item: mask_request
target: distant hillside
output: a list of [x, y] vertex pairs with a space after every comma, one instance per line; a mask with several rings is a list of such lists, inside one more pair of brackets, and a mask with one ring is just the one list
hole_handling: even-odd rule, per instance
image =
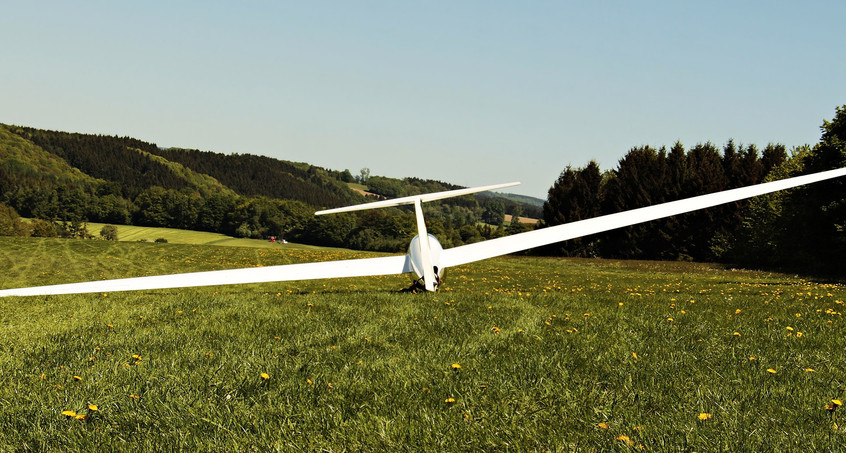
[[[230, 154], [175, 148], [162, 149], [155, 144], [132, 138], [45, 130], [27, 127], [0, 125], [0, 207], [9, 206], [21, 216], [49, 221], [33, 225], [32, 235], [73, 235], [80, 231], [76, 226], [89, 222], [198, 230], [246, 238], [278, 237], [308, 244], [349, 247], [366, 250], [397, 251], [404, 249], [416, 231], [414, 214], [408, 210], [393, 208], [365, 214], [313, 217], [316, 209], [363, 203], [369, 199], [349, 186], [357, 181], [359, 190], [366, 188], [378, 197], [393, 197], [455, 189], [461, 186], [443, 182], [410, 177], [401, 179], [369, 175], [369, 170], [356, 179], [349, 170], [339, 171], [251, 154]], [[440, 236], [445, 246], [454, 246], [518, 232], [519, 227], [503, 225], [506, 214], [540, 218], [540, 208], [533, 203], [488, 193], [455, 198], [427, 206], [429, 229]]]
[[68, 162], [21, 137], [7, 126], [0, 125], [0, 193], [10, 191], [22, 186], [33, 187], [84, 186], [97, 186], [103, 182], [71, 166]]
[[246, 154], [237, 154], [227, 155], [213, 152], [173, 148], [157, 149], [152, 152], [172, 162], [177, 162], [197, 172], [210, 175], [239, 194], [249, 196], [264, 196], [281, 199], [293, 199], [305, 202], [314, 206], [333, 207], [365, 201], [362, 197], [349, 190], [347, 186], [324, 169], [303, 163], [295, 163], [262, 156]]

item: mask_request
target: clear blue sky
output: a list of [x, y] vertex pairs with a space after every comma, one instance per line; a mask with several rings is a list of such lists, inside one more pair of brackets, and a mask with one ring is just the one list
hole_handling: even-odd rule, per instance
[[216, 151], [260, 154], [354, 172], [368, 166], [374, 174], [431, 178], [464, 185], [480, 185], [519, 180], [524, 184], [513, 191], [542, 198], [566, 164], [580, 166], [595, 158], [607, 170], [634, 145], [668, 146], [680, 139], [687, 147], [701, 142], [783, 143], [789, 147], [819, 141], [821, 121], [833, 118], [835, 107], [846, 103], [846, 1], [758, 2], [717, 1], [617, 2], [383, 1], [333, 2], [240, 1], [118, 2], [4, 1], [0, 21], [0, 122], [76, 132], [126, 135], [168, 146]]

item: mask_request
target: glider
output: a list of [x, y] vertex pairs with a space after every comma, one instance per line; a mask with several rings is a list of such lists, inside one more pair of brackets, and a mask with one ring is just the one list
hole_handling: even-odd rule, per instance
[[846, 168], [837, 169], [709, 194], [588, 219], [452, 248], [444, 249], [435, 237], [427, 232], [422, 210], [422, 203], [431, 201], [513, 186], [520, 183], [511, 183], [418, 195], [315, 212], [320, 215], [403, 205], [414, 205], [418, 234], [412, 240], [407, 254], [398, 256], [298, 264], [153, 276], [0, 290], [0, 296], [26, 296], [143, 290], [332, 278], [371, 276], [413, 273], [426, 291], [436, 291], [446, 268], [460, 265], [610, 230], [671, 216], [846, 175]]

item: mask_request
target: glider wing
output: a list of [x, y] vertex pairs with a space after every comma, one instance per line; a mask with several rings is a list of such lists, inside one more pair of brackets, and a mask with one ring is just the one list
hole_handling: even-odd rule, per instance
[[402, 274], [413, 270], [406, 255], [385, 257], [347, 260], [283, 265], [262, 267], [199, 272], [108, 280], [0, 290], [0, 297], [11, 296], [23, 296], [110, 292], [221, 285], [317, 279]]

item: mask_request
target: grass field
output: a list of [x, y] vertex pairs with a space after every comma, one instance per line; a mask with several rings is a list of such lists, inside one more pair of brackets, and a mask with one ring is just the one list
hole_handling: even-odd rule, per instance
[[[448, 270], [444, 290], [434, 295], [398, 293], [409, 282], [402, 276], [122, 293], [0, 299], [0, 450], [285, 451], [401, 450], [546, 451], [846, 451], [843, 410], [831, 401], [845, 398], [843, 315], [846, 288], [784, 275], [733, 270], [702, 264], [508, 257]], [[0, 238], [1, 287], [363, 256], [353, 251], [295, 250], [25, 238]]]

